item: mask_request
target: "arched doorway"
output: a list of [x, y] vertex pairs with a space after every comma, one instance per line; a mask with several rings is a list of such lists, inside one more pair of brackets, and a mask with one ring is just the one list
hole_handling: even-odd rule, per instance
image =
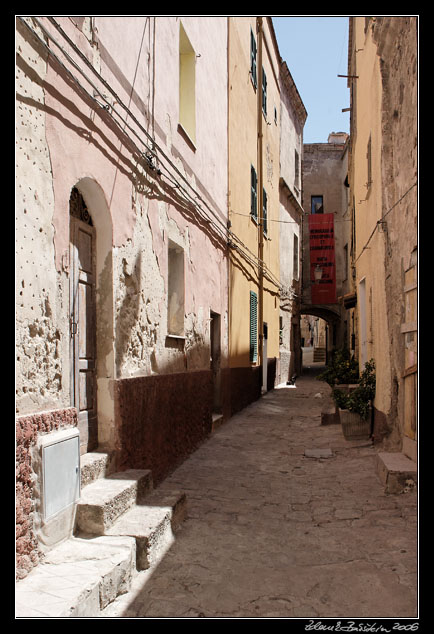
[[323, 319], [317, 316], [309, 315], [302, 315], [301, 320], [302, 368], [309, 368], [313, 363], [325, 365], [327, 356], [327, 348], [329, 331], [327, 322]]
[[69, 307], [70, 329], [70, 370], [71, 402], [77, 409], [80, 434], [80, 449], [82, 454], [96, 449], [109, 450], [114, 447], [114, 402], [110, 384], [114, 378], [113, 295], [112, 224], [110, 212], [102, 189], [93, 179], [86, 177], [78, 181], [71, 191], [70, 202], [70, 300]]
[[319, 306], [302, 306], [301, 313], [301, 318], [302, 368], [312, 367], [318, 369], [323, 365], [327, 364], [331, 352], [337, 347], [338, 341], [338, 332], [341, 322], [339, 313], [327, 308]]

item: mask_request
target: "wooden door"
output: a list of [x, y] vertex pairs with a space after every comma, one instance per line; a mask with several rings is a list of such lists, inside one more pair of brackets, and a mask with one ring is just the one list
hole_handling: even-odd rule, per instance
[[211, 311], [210, 315], [211, 319], [210, 325], [211, 331], [211, 356], [210, 360], [213, 382], [213, 412], [217, 413], [221, 413], [221, 334], [221, 319], [220, 315]]
[[413, 266], [405, 272], [405, 323], [402, 325], [401, 330], [405, 337], [405, 369], [403, 374], [404, 388], [404, 435], [412, 441], [417, 442], [417, 267]]
[[78, 425], [80, 433], [80, 450], [82, 454], [97, 448], [96, 361], [96, 321], [95, 298], [95, 230], [93, 226], [71, 215], [70, 220], [70, 317], [71, 385], [72, 405], [77, 408], [78, 416]]

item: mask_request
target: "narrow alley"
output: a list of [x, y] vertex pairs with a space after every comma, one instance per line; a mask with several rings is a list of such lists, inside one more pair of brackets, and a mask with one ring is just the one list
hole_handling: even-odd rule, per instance
[[[15, 194], [15, 618], [153, 618], [418, 619], [419, 405], [418, 360], [418, 77], [419, 16], [15, 16]], [[417, 622], [393, 629], [417, 631]]]
[[349, 441], [344, 439], [340, 425], [321, 425], [321, 412], [329, 398], [329, 385], [315, 379], [319, 364], [314, 364], [297, 379], [295, 387], [281, 385], [229, 420], [160, 486], [165, 489], [181, 488], [187, 493], [188, 513], [172, 547], [157, 569], [138, 573], [130, 593], [121, 596], [100, 614], [104, 617], [171, 618], [340, 618], [408, 618], [417, 615], [417, 543], [416, 539], [417, 497], [415, 488], [399, 495], [386, 495], [375, 469], [376, 452], [370, 441]]

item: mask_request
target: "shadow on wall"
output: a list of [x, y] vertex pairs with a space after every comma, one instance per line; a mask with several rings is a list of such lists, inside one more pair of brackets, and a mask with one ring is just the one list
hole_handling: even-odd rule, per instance
[[[137, 192], [145, 194], [148, 198], [166, 202], [173, 206], [187, 221], [200, 229], [217, 249], [226, 253], [225, 220], [218, 229], [217, 222], [208, 220], [189, 196], [193, 194], [179, 176], [173, 173], [173, 168], [160, 165], [158, 171], [151, 161], [145, 160], [142, 147], [138, 147], [131, 137], [116, 124], [109, 112], [95, 104], [94, 100], [76, 84], [54, 58], [49, 57], [38, 42], [29, 36], [25, 26], [18, 22], [17, 27], [21, 34], [41, 57], [51, 66], [59, 82], [64, 81], [70, 94], [81, 98], [81, 103], [70, 100], [57, 88], [43, 78], [19, 56], [17, 56], [17, 67], [35, 84], [42, 87], [48, 98], [44, 103], [17, 92], [16, 100], [37, 111], [42, 110], [55, 121], [59, 138], [74, 134], [84, 140], [83, 153], [90, 144], [101, 154], [101, 160], [110, 162], [123, 176], [129, 179]], [[205, 215], [213, 215], [207, 210]], [[81, 125], [72, 122], [79, 120]], [[182, 193], [182, 187], [188, 194]]]
[[[131, 468], [145, 468], [151, 470], [156, 484], [162, 481], [209, 437], [213, 428], [214, 376], [212, 369], [177, 371], [175, 362], [167, 362], [158, 374], [116, 379], [113, 384], [116, 428], [115, 450], [116, 470]], [[221, 413], [223, 421], [261, 397], [262, 367], [249, 367], [229, 368], [226, 364], [227, 360], [223, 359], [219, 377]], [[273, 389], [276, 365], [275, 360], [269, 360], [269, 389]], [[204, 346], [194, 346], [188, 351], [190, 355], [204, 354]], [[180, 342], [178, 349], [181, 355], [183, 348]]]

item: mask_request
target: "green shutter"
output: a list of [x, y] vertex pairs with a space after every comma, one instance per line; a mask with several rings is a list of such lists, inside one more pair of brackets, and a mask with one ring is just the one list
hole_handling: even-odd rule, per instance
[[262, 108], [265, 115], [267, 114], [267, 80], [265, 72], [263, 68], [262, 69]]
[[256, 362], [258, 356], [257, 333], [257, 295], [254, 291], [250, 291], [250, 362]]
[[251, 166], [251, 214], [254, 219], [257, 220], [257, 177], [256, 172], [253, 166]]
[[257, 51], [255, 38], [252, 29], [250, 32], [250, 49], [251, 65], [251, 69], [250, 69], [252, 81], [255, 88], [257, 87], [257, 82], [256, 59], [256, 55]]
[[263, 208], [262, 212], [263, 220], [263, 230], [264, 234], [267, 234], [267, 195], [265, 189], [263, 189]]

